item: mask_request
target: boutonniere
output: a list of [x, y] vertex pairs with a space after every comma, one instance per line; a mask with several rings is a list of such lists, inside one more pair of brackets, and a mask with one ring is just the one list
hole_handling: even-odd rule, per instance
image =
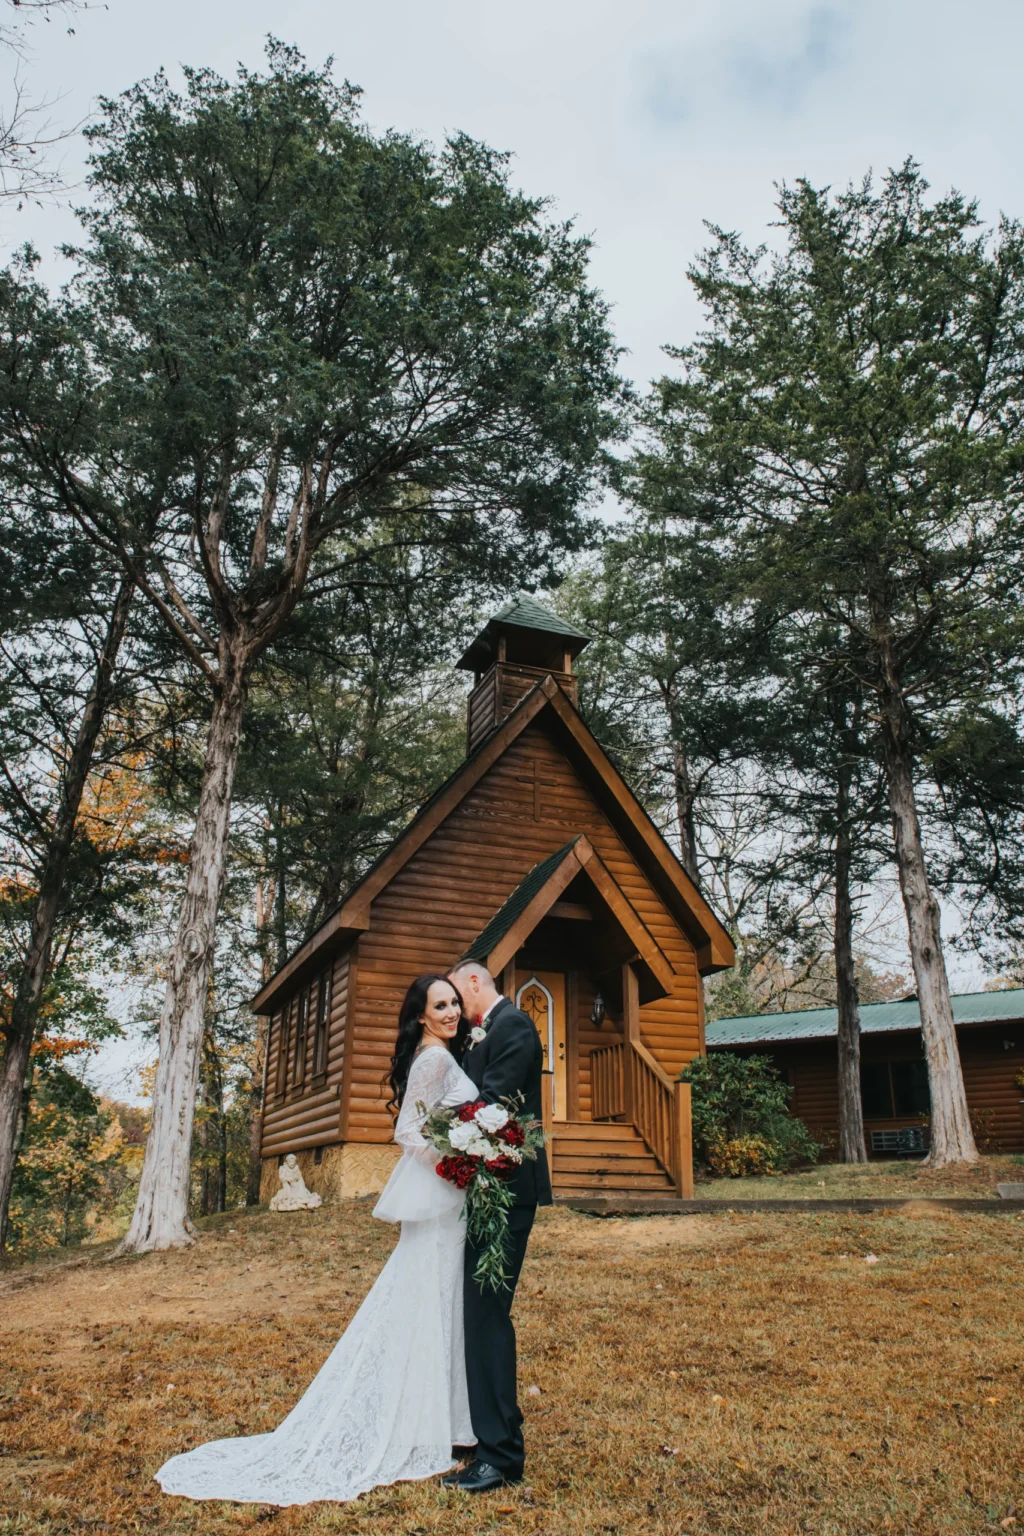
[[476, 1022], [470, 1030], [470, 1052], [473, 1046], [478, 1046], [487, 1035], [487, 1026], [484, 1022], [484, 1015], [476, 1014]]

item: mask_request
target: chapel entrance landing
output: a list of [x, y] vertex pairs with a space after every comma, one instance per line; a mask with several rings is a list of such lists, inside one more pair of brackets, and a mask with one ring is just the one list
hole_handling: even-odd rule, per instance
[[673, 993], [674, 969], [643, 920], [585, 835], [581, 834], [530, 870], [471, 947], [466, 957], [483, 961], [537, 1028], [544, 1052], [542, 1106], [555, 1192], [575, 1195], [602, 1191], [665, 1194], [692, 1192], [688, 1087], [673, 1082], [642, 1041], [640, 1007]]

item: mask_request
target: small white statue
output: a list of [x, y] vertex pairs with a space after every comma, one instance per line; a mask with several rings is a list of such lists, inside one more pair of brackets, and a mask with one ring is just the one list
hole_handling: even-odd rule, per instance
[[288, 1154], [279, 1168], [279, 1177], [282, 1187], [270, 1202], [270, 1209], [277, 1212], [319, 1208], [322, 1202], [320, 1194], [307, 1190], [295, 1154]]

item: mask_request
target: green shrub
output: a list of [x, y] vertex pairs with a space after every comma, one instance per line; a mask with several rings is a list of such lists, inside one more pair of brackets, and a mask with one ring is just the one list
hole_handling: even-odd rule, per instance
[[788, 1104], [789, 1089], [769, 1057], [718, 1052], [694, 1059], [680, 1075], [680, 1080], [691, 1083], [694, 1154], [716, 1173], [732, 1177], [781, 1171], [798, 1163], [815, 1161], [820, 1149], [801, 1120], [791, 1114]]

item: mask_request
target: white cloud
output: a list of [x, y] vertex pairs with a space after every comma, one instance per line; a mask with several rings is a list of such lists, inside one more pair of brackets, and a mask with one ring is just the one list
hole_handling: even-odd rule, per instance
[[[337, 71], [365, 88], [365, 115], [376, 127], [395, 126], [434, 140], [459, 129], [513, 152], [515, 178], [531, 193], [550, 193], [558, 211], [595, 236], [594, 276], [612, 300], [630, 371], [641, 381], [662, 370], [661, 344], [688, 340], [699, 321], [684, 270], [705, 238], [704, 219], [741, 231], [752, 244], [764, 238], [773, 215], [773, 182], [805, 176], [820, 184], [842, 185], [916, 156], [937, 190], [953, 184], [980, 198], [984, 217], [1024, 210], [1024, 179], [1019, 154], [1024, 114], [1017, 67], [1024, 42], [1024, 8], [1015, 0], [982, 0], [969, 10], [945, 0], [721, 0], [524, 0], [514, 11], [473, 0], [447, 0], [429, 7], [406, 0], [371, 7], [329, 0], [294, 0], [285, 13], [269, 0], [180, 0], [172, 7], [114, 1], [79, 18], [74, 38], [55, 27], [37, 29], [36, 76], [50, 94], [63, 93], [60, 109], [68, 123], [88, 116], [99, 93], [114, 94], [162, 65], [202, 62], [230, 75], [238, 60], [258, 66], [266, 33], [282, 34], [318, 62], [333, 52]], [[7, 247], [29, 236], [45, 251], [74, 231], [69, 214], [33, 209], [17, 218], [0, 212], [0, 229]]]
[[792, 117], [801, 110], [814, 88], [841, 65], [841, 45], [848, 28], [848, 18], [836, 7], [814, 4], [780, 21], [778, 12], [761, 11], [759, 28], [737, 27], [729, 34], [682, 46], [666, 54], [652, 52], [643, 63], [650, 77], [644, 96], [657, 128], [702, 120], [726, 103], [744, 119], [753, 114]]

